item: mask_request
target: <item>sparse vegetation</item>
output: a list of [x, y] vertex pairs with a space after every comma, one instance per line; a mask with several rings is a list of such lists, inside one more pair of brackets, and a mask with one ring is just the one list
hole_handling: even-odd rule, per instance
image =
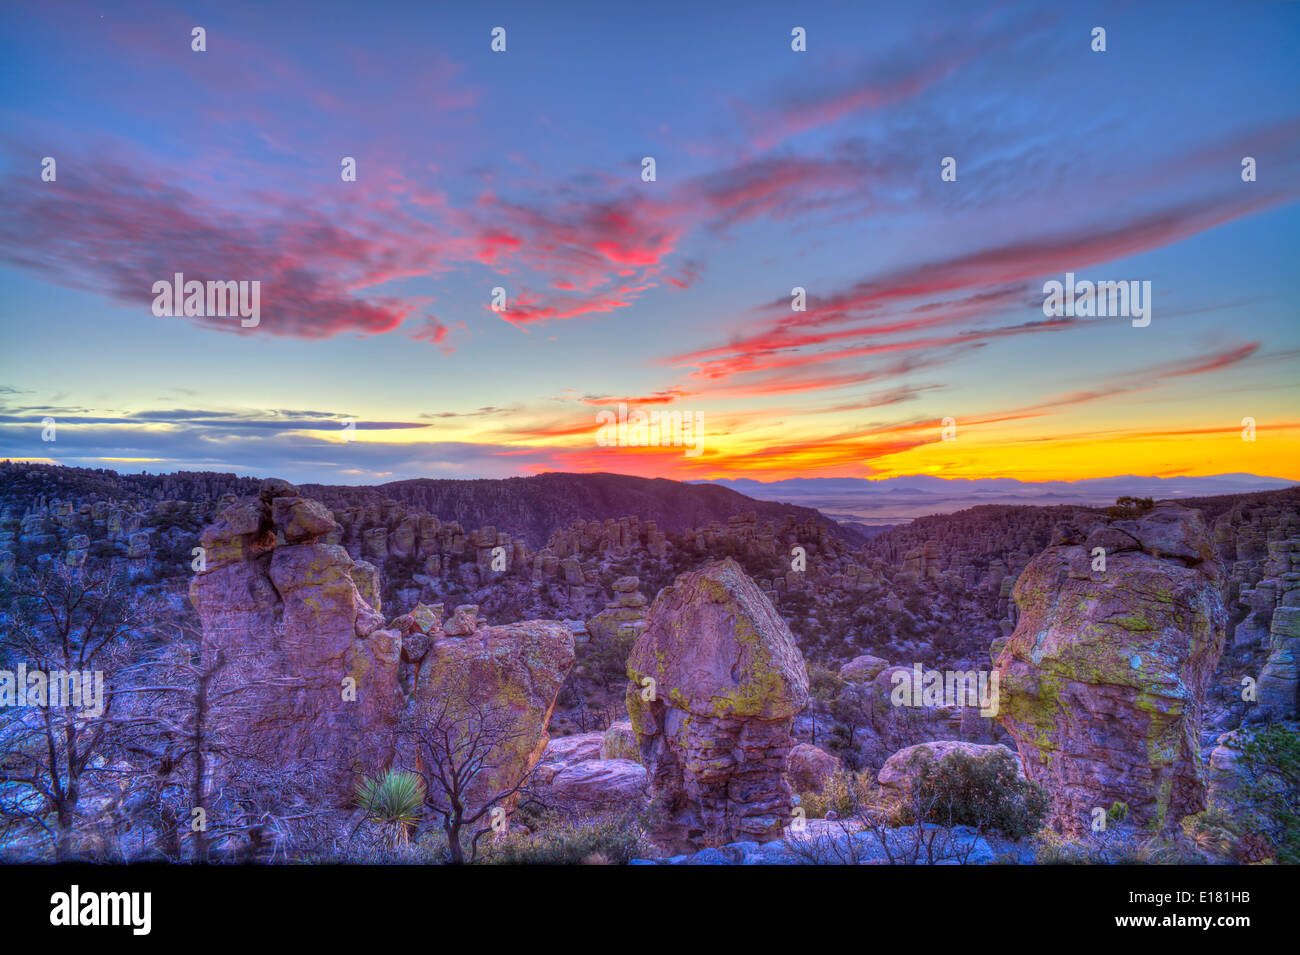
[[647, 851], [642, 844], [642, 833], [633, 818], [627, 815], [611, 814], [586, 820], [553, 822], [530, 832], [516, 831], [488, 841], [484, 847], [482, 861], [489, 864], [508, 865], [532, 864], [551, 865], [623, 865]]
[[848, 817], [869, 804], [874, 780], [870, 772], [854, 772], [840, 768], [828, 779], [821, 793], [811, 792], [800, 793], [800, 804], [808, 818], [824, 818], [831, 813], [840, 818]]
[[1154, 508], [1154, 501], [1151, 497], [1139, 498], [1128, 496], [1119, 496], [1115, 504], [1106, 509], [1106, 516], [1113, 520], [1137, 518]]

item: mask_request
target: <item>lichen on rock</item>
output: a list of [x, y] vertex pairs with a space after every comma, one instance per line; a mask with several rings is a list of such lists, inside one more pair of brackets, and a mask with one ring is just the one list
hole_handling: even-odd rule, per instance
[[[743, 838], [761, 841], [778, 838], [791, 813], [791, 793], [784, 776], [791, 739], [791, 721], [808, 703], [807, 671], [792, 633], [767, 598], [733, 560], [727, 559], [682, 576], [658, 595], [628, 661], [627, 707], [660, 817], [651, 836], [671, 849]], [[645, 678], [653, 679], [653, 699], [642, 699], [648, 693]]]
[[397, 763], [419, 764], [409, 731], [442, 710], [440, 703], [451, 700], [498, 714], [511, 728], [467, 796], [516, 785], [532, 769], [549, 739], [546, 727], [557, 696], [573, 660], [573, 636], [565, 625], [552, 621], [529, 621], [498, 627], [482, 626], [474, 606], [460, 606], [444, 627], [442, 605], [421, 605], [387, 623], [378, 611], [378, 571], [373, 565], [355, 560], [336, 542], [339, 526], [324, 504], [302, 497], [287, 481], [266, 481], [257, 496], [233, 501], [201, 535], [208, 565], [191, 582], [191, 598], [202, 621], [204, 657], [211, 662], [219, 653], [248, 678], [227, 730], [272, 770], [289, 775], [305, 769], [327, 789], [320, 796], [343, 805], [351, 799], [358, 775], [372, 775]]
[[[1089, 827], [1093, 808], [1126, 802], [1138, 823], [1159, 829], [1176, 826], [1183, 816], [1203, 809], [1205, 790], [1198, 736], [1206, 686], [1223, 649], [1227, 616], [1220, 591], [1221, 571], [1199, 513], [1167, 504], [1136, 520], [1119, 521], [1091, 532], [1084, 545], [1052, 545], [1031, 561], [1014, 585], [1020, 620], [995, 661], [1001, 677], [999, 719], [1016, 742], [1027, 777], [1045, 786], [1052, 797], [1049, 823], [1065, 833], [1080, 833]], [[1105, 540], [1119, 547], [1106, 553], [1105, 570], [1094, 569], [1092, 546]]]

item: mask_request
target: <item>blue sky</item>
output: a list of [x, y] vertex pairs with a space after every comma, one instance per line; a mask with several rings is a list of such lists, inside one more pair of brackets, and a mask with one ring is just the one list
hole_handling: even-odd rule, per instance
[[[431, 4], [45, 4], [0, 11], [1, 172], [7, 200], [0, 216], [0, 455], [131, 470], [211, 469], [349, 483], [419, 476], [494, 476], [550, 470], [604, 470], [685, 478], [927, 474], [1043, 478], [1250, 472], [1300, 478], [1295, 274], [1300, 127], [1297, 56], [1300, 4], [814, 4], [496, 5], [454, 10]], [[1044, 321], [1041, 285], [1069, 271], [1091, 279], [1151, 281], [1152, 325], [1138, 329], [1125, 320]], [[262, 281], [262, 324], [153, 316], [151, 285], [177, 270], [199, 279]], [[698, 459], [673, 448], [598, 447], [595, 414], [617, 404], [702, 414], [708, 438]], [[358, 181], [340, 181], [341, 157], [357, 158]], [[792, 287], [808, 289], [808, 311], [790, 311]], [[42, 157], [57, 158], [57, 181], [40, 181]], [[790, 50], [792, 27], [807, 29], [807, 52]], [[957, 159], [957, 181], [940, 181], [942, 157]], [[507, 29], [507, 52], [489, 49], [494, 26]], [[641, 157], [656, 158], [657, 181], [641, 181]], [[509, 293], [504, 313], [487, 307], [495, 286]], [[1245, 155], [1257, 158], [1257, 181], [1240, 179]], [[207, 51], [191, 50], [192, 27], [207, 30]], [[1258, 421], [1257, 441], [1239, 438], [1245, 416]], [[57, 441], [40, 440], [45, 416], [58, 421]], [[1106, 28], [1106, 52], [1090, 49], [1093, 27]], [[958, 422], [957, 441], [940, 440], [946, 417]], [[344, 418], [356, 420], [355, 442], [338, 438]]]

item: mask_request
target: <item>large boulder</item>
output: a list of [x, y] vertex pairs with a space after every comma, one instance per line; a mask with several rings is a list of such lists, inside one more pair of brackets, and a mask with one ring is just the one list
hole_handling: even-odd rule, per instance
[[592, 732], [551, 738], [545, 748], [537, 764], [533, 774], [533, 782], [540, 785], [548, 785], [554, 776], [569, 766], [582, 762], [600, 759], [603, 734], [599, 732]]
[[[646, 807], [648, 778], [645, 768], [636, 761], [636, 756], [608, 755], [605, 747], [617, 727], [626, 727], [626, 723], [616, 723], [605, 733], [594, 732], [555, 738], [550, 741], [532, 775], [530, 789], [546, 807], [579, 816], [587, 816], [608, 812], [638, 812]], [[613, 738], [621, 739], [621, 731]]]
[[644, 809], [647, 801], [647, 771], [639, 762], [625, 759], [594, 759], [570, 764], [555, 775], [544, 792], [543, 798], [547, 806], [582, 817], [608, 813], [634, 813]]
[[484, 627], [464, 633], [441, 632], [418, 666], [407, 717], [418, 735], [425, 728], [455, 724], [491, 743], [491, 753], [463, 794], [468, 804], [480, 804], [495, 793], [509, 790], [523, 782], [538, 763], [550, 739], [547, 728], [556, 698], [574, 662], [573, 634], [566, 625], [555, 621], [529, 621], [509, 625]]
[[658, 595], [628, 661], [627, 707], [658, 812], [651, 838], [672, 849], [749, 839], [762, 841], [779, 838], [791, 812], [791, 792], [783, 776], [791, 743], [791, 721], [808, 703], [807, 671], [792, 633], [767, 598], [734, 560], [728, 559], [681, 576]]
[[272, 499], [272, 516], [276, 527], [281, 529], [287, 542], [297, 543], [316, 540], [342, 529], [326, 506], [312, 499], [295, 496], [280, 496]]
[[860, 655], [843, 665], [839, 671], [839, 676], [844, 680], [850, 682], [871, 682], [880, 673], [889, 667], [889, 661], [873, 655]]
[[615, 721], [608, 727], [603, 736], [600, 748], [600, 758], [605, 759], [630, 759], [635, 761], [639, 760], [639, 749], [637, 737], [629, 721]]
[[802, 793], [811, 792], [821, 794], [832, 777], [843, 768], [842, 760], [813, 745], [800, 743], [791, 748], [788, 755], [786, 774], [788, 783], [795, 792]]
[[[1016, 743], [1028, 778], [1046, 787], [1052, 798], [1049, 822], [1062, 832], [1079, 833], [1089, 829], [1092, 809], [1124, 801], [1138, 823], [1168, 828], [1204, 806], [1205, 788], [1198, 739], [1205, 689], [1224, 646], [1226, 615], [1220, 591], [1221, 570], [1198, 512], [1164, 505], [1145, 516], [1092, 531], [1084, 545], [1052, 545], [1030, 562], [1014, 586], [1019, 622], [995, 662], [1001, 674], [1000, 720]], [[1095, 568], [1092, 546], [1112, 538], [1104, 570]]]

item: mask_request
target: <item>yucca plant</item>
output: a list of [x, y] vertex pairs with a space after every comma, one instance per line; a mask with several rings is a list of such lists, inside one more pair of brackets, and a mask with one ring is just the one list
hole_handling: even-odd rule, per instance
[[358, 806], [366, 812], [371, 820], [384, 828], [391, 846], [406, 846], [409, 841], [409, 828], [419, 820], [424, 800], [425, 790], [422, 780], [414, 773], [390, 768], [380, 776], [363, 778], [357, 785], [355, 801]]

